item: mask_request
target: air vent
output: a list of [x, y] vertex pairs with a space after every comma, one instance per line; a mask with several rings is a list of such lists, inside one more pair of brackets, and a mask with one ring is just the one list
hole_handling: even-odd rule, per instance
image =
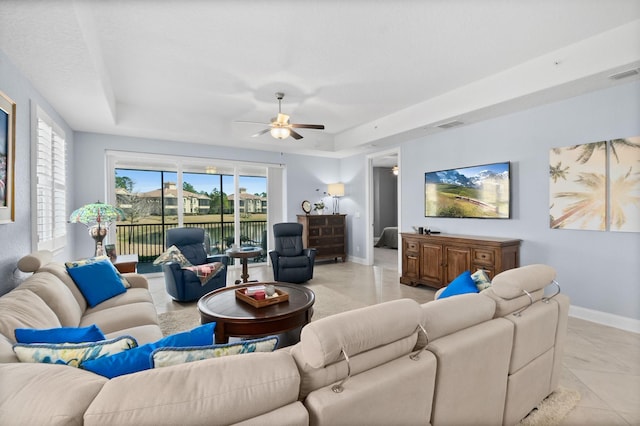
[[448, 122], [437, 125], [436, 126], [436, 127], [444, 129], [450, 128], [462, 125], [465, 124], [462, 122], [457, 120], [453, 120], [453, 121]]
[[617, 80], [636, 75], [640, 74], [640, 69], [630, 69], [632, 70], [627, 70], [616, 73], [609, 76], [610, 79]]

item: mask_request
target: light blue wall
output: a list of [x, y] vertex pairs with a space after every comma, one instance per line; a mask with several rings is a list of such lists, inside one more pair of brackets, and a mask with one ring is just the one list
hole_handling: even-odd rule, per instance
[[[401, 221], [404, 232], [412, 232], [411, 226], [422, 226], [447, 233], [522, 238], [521, 264], [544, 263], [554, 266], [558, 272], [558, 280], [573, 305], [640, 320], [640, 233], [631, 233], [561, 230], [549, 229], [549, 152], [550, 148], [640, 135], [640, 82], [634, 82], [491, 120], [446, 131], [401, 145]], [[512, 197], [513, 216], [511, 220], [424, 218], [424, 172], [429, 171], [495, 162], [512, 161]], [[364, 244], [364, 221], [353, 220], [352, 225], [352, 242], [350, 248]], [[364, 161], [352, 158], [342, 161], [342, 169], [353, 167], [362, 176]], [[353, 210], [364, 209], [364, 196], [358, 198]], [[350, 193], [364, 192], [364, 183], [354, 179], [360, 189], [351, 189]]]
[[[4, 53], [0, 50], [0, 90], [13, 100], [16, 104], [15, 166], [15, 223], [0, 224], [0, 239], [3, 249], [0, 253], [0, 294], [4, 294], [18, 284], [21, 273], [14, 273], [18, 259], [32, 251], [31, 226], [31, 131], [30, 126], [31, 102], [35, 102], [65, 131], [68, 150], [67, 163], [72, 166], [74, 159], [73, 155], [74, 137], [72, 130], [68, 126], [31, 84], [8, 59]], [[73, 167], [69, 167], [67, 171], [69, 193], [73, 193], [74, 187]], [[70, 251], [64, 250], [56, 254], [56, 259], [60, 260], [70, 258]], [[71, 207], [71, 200], [67, 199], [67, 209]]]

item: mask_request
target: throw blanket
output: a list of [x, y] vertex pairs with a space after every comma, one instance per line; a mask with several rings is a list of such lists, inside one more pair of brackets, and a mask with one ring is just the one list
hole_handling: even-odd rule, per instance
[[206, 285], [208, 281], [217, 275], [220, 271], [224, 269], [224, 264], [220, 262], [215, 262], [207, 264], [191, 266], [183, 266], [182, 269], [189, 270], [195, 273], [200, 280], [202, 286]]

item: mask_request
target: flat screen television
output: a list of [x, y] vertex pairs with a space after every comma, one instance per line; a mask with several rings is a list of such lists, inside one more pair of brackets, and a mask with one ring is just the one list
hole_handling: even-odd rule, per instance
[[510, 162], [502, 162], [483, 165], [453, 169], [428, 172], [425, 173], [425, 217], [481, 218], [488, 218], [509, 219], [511, 214], [510, 203]]

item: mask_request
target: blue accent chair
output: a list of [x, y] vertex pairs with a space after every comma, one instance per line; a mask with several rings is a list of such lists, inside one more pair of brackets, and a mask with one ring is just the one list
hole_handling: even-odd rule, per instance
[[316, 253], [316, 248], [303, 248], [302, 231], [303, 233], [303, 225], [298, 223], [278, 223], [273, 226], [274, 235], [275, 249], [269, 252], [270, 258], [272, 263], [274, 276], [275, 281], [294, 283], [303, 283], [313, 278], [313, 271]]
[[166, 263], [162, 265], [165, 281], [166, 290], [173, 299], [180, 302], [186, 302], [193, 301], [212, 291], [226, 286], [227, 268], [229, 257], [225, 255], [217, 255], [209, 256], [205, 250], [205, 233], [203, 228], [172, 228], [167, 231], [166, 244], [167, 248], [175, 245], [193, 265], [199, 265], [216, 262], [222, 262], [225, 266], [215, 277], [211, 279], [203, 286], [197, 276], [193, 271], [182, 269], [179, 263], [172, 262]]

